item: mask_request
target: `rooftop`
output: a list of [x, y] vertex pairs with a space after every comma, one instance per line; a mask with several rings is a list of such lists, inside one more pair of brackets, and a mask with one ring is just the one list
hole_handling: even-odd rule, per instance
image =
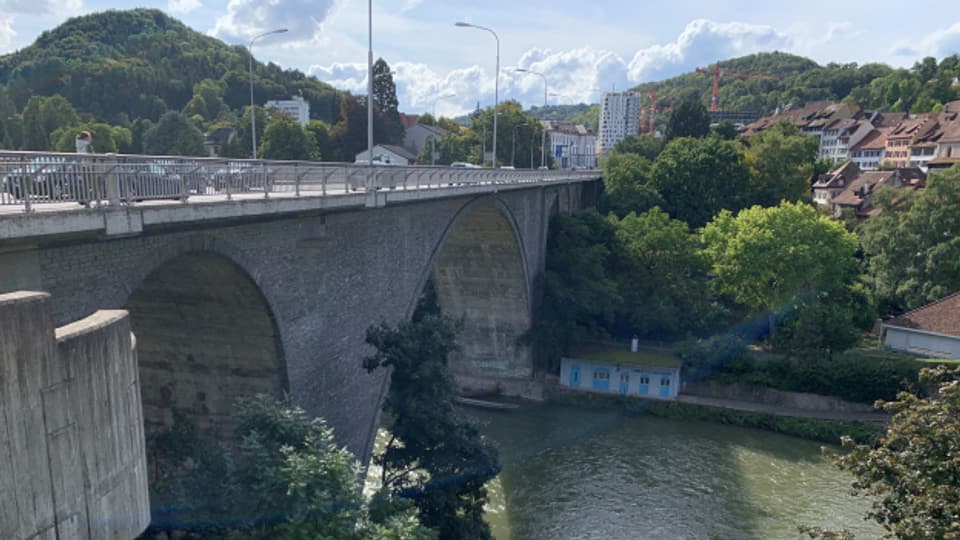
[[956, 336], [960, 337], [960, 290], [958, 292], [937, 301], [904, 314], [886, 323], [889, 326], [893, 326]]
[[640, 347], [636, 353], [631, 352], [628, 346], [590, 345], [576, 350], [569, 356], [593, 362], [600, 362], [614, 364], [621, 364], [654, 367], [680, 367], [681, 360], [667, 349], [648, 347]]
[[871, 150], [881, 150], [885, 148], [888, 134], [889, 134], [891, 128], [885, 127], [881, 127], [873, 130], [869, 133], [858, 143], [851, 148], [850, 151]]

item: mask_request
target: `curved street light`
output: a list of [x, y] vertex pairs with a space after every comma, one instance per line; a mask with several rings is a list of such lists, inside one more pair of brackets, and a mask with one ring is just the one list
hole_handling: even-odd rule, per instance
[[495, 100], [493, 120], [493, 142], [492, 165], [495, 169], [497, 165], [496, 153], [497, 155], [497, 121], [498, 99], [498, 95], [500, 51], [500, 41], [498, 36], [495, 31], [489, 28], [464, 22], [456, 22], [455, 26], [459, 27], [480, 29], [488, 32], [493, 35], [496, 41], [496, 57], [495, 80]]
[[284, 33], [288, 31], [287, 27], [258, 34], [251, 39], [248, 46], [249, 60], [250, 94], [251, 112], [252, 158], [257, 159], [256, 130], [254, 92], [253, 57], [252, 47], [257, 40], [270, 35]]
[[[547, 107], [548, 103], [548, 82], [545, 74], [535, 71], [523, 68], [516, 68], [517, 72], [527, 73], [539, 76], [543, 79], [544, 85], [544, 107]], [[541, 167], [545, 167], [545, 152], [546, 130], [542, 128], [541, 153]]]

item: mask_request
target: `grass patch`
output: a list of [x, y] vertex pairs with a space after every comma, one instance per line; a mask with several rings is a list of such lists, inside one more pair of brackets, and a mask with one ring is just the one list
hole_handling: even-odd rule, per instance
[[960, 364], [960, 359], [953, 359], [931, 358], [922, 358], [917, 360], [925, 364], [929, 364], [933, 366], [944, 365], [955, 365]]
[[645, 347], [640, 347], [636, 353], [632, 352], [627, 348], [608, 346], [592, 345], [577, 349], [570, 357], [581, 359], [592, 362], [601, 363], [656, 367], [673, 368], [680, 366], [680, 359], [668, 350]]

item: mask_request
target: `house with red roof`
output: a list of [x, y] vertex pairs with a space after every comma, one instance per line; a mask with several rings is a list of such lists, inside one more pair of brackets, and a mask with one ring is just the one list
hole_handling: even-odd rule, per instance
[[883, 324], [882, 323], [883, 344], [893, 349], [928, 357], [960, 359], [960, 291], [952, 295], [904, 314]]

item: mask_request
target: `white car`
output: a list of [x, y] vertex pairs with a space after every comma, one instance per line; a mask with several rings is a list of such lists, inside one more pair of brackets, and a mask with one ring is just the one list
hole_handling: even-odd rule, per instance
[[450, 167], [457, 168], [480, 168], [480, 167], [474, 164], [463, 162], [454, 162], [450, 164]]

